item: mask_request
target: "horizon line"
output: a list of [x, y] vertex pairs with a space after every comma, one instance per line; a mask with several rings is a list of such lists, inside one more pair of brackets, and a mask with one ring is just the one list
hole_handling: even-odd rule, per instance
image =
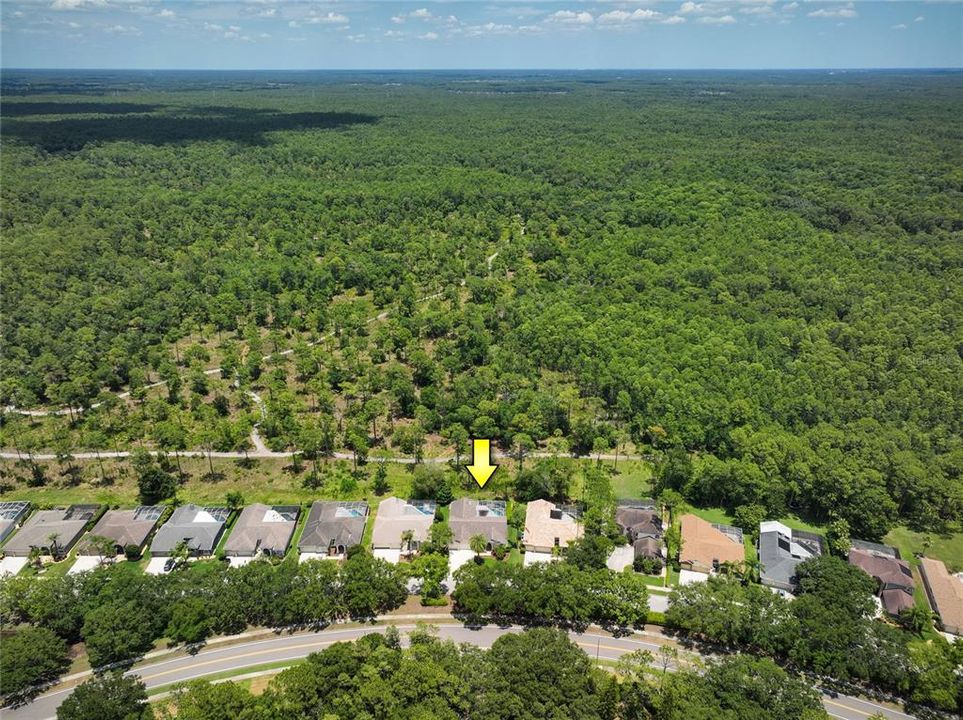
[[427, 68], [372, 68], [356, 67], [334, 68], [162, 68], [136, 67], [4, 67], [0, 64], [0, 72], [34, 71], [81, 72], [101, 72], [105, 71], [120, 72], [520, 72], [650, 72], [654, 71], [701, 72], [751, 72], [796, 71], [802, 72], [825, 71], [859, 72], [874, 71], [963, 71], [963, 65], [957, 66], [814, 66], [807, 67], [787, 66], [759, 67], [558, 67], [449, 67]]

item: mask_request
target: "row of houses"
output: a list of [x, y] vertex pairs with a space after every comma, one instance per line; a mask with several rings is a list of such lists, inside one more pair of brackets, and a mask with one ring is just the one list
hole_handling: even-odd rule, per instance
[[[284, 556], [290, 549], [301, 510], [300, 506], [254, 504], [243, 508], [224, 541], [232, 510], [225, 507], [178, 506], [161, 525], [166, 508], [157, 505], [102, 511], [99, 505], [79, 505], [30, 513], [29, 502], [0, 502], [1, 573], [19, 571], [34, 552], [62, 559], [76, 546], [78, 558], [70, 572], [94, 568], [104, 553], [122, 554], [133, 546], [139, 554], [149, 547], [152, 556], [146, 572], [160, 573], [169, 567], [168, 558], [180, 551], [196, 557], [212, 556], [219, 545], [231, 564], [242, 565], [259, 556]], [[742, 529], [705, 520], [691, 513], [680, 516], [680, 583], [701, 582], [714, 573], [746, 564], [745, 541]], [[344, 558], [349, 548], [363, 543], [370, 507], [363, 501], [316, 501], [311, 507], [297, 546], [301, 559]], [[774, 520], [761, 523], [756, 546], [761, 584], [787, 596], [798, 589], [797, 565], [826, 551], [821, 536], [794, 529]], [[437, 508], [434, 502], [390, 497], [380, 503], [370, 536], [373, 555], [397, 563], [403, 555], [416, 552], [429, 539]], [[488, 550], [509, 543], [506, 502], [461, 497], [450, 505], [448, 523], [452, 533], [450, 571], [473, 558], [472, 539], [481, 535]], [[528, 503], [522, 543], [525, 564], [554, 561], [583, 532], [579, 507], [538, 500]], [[915, 581], [911, 568], [894, 547], [854, 540], [847, 559], [876, 580], [880, 607], [893, 617], [914, 604]], [[666, 560], [662, 515], [651, 500], [620, 501], [614, 519], [627, 540], [609, 557], [609, 567], [619, 572], [639, 558]], [[963, 579], [949, 573], [942, 562], [923, 557], [920, 568], [926, 594], [946, 633], [963, 634]]]

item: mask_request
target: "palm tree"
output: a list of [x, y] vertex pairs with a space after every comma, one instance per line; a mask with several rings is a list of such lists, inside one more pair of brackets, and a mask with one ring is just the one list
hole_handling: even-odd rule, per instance
[[487, 541], [484, 535], [480, 534], [475, 534], [469, 538], [469, 548], [476, 554], [476, 561], [482, 553], [486, 551], [487, 547]]
[[414, 534], [412, 530], [408, 529], [403, 531], [401, 535], [401, 539], [405, 554], [411, 554], [411, 546], [413, 539]]

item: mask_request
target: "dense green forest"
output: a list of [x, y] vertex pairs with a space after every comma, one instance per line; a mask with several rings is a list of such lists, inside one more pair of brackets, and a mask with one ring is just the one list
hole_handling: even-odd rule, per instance
[[463, 453], [468, 436], [492, 437], [506, 449], [552, 448], [582, 453], [625, 448], [665, 455], [660, 483], [695, 502], [846, 520], [856, 537], [878, 538], [900, 521], [930, 531], [955, 527], [963, 514], [963, 272], [962, 77], [957, 73], [654, 73], [429, 74], [6, 73], [3, 81], [2, 340], [0, 401], [22, 408], [64, 408], [67, 414], [40, 418], [5, 413], [1, 444], [26, 451], [130, 448], [244, 450], [255, 422], [269, 447], [322, 453], [377, 448], [416, 455], [448, 445]]
[[147, 708], [145, 690], [134, 680], [109, 675], [86, 682], [58, 709], [58, 720], [88, 720], [106, 705], [115, 711], [114, 717], [135, 720], [252, 720], [316, 718], [367, 720], [560, 720], [564, 718], [594, 720], [815, 720], [829, 717], [821, 707], [818, 693], [768, 660], [733, 657], [712, 662], [703, 674], [694, 669], [681, 672], [646, 672], [653, 656], [646, 651], [623, 657], [615, 674], [593, 667], [588, 655], [559, 630], [535, 629], [498, 638], [487, 651], [439, 640], [428, 625], [409, 633], [410, 647], [403, 649], [397, 628], [365, 636], [355, 643], [339, 642], [276, 676], [262, 695], [255, 696], [233, 681], [215, 685], [200, 680], [176, 689], [169, 701], [159, 703], [156, 713]]

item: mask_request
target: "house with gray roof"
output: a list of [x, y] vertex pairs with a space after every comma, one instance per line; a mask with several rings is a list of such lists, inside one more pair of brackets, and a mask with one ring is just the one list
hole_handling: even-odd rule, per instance
[[496, 500], [482, 500], [465, 497], [451, 503], [449, 511], [449, 526], [453, 535], [450, 547], [457, 550], [468, 550], [470, 539], [477, 534], [485, 537], [489, 551], [497, 545], [506, 545], [508, 541], [506, 502]]
[[31, 506], [29, 502], [23, 501], [6, 501], [0, 503], [0, 544], [18, 527], [19, 523], [23, 521], [29, 513]]
[[231, 557], [254, 557], [260, 554], [270, 556], [283, 557], [286, 553], [294, 533], [300, 511], [300, 506], [270, 506], [263, 504], [252, 504], [243, 510], [234, 525], [224, 546], [224, 555]]
[[362, 543], [369, 510], [368, 503], [361, 501], [347, 502], [317, 501], [312, 504], [298, 547], [302, 555], [317, 555], [337, 559], [345, 556], [348, 548]]
[[155, 556], [169, 556], [183, 542], [192, 556], [205, 556], [213, 554], [232, 511], [228, 508], [218, 507], [200, 507], [191, 503], [177, 508], [168, 520], [156, 533], [151, 546], [151, 553]]
[[126, 547], [132, 545], [143, 551], [149, 536], [155, 529], [165, 509], [163, 506], [142, 506], [132, 509], [114, 509], [106, 511], [88, 535], [78, 544], [78, 553], [82, 555], [99, 555], [102, 551], [92, 542], [93, 538], [100, 537], [112, 540], [117, 554], [123, 553]]
[[66, 508], [39, 511], [33, 514], [3, 547], [4, 554], [8, 556], [28, 557], [35, 548], [43, 555], [50, 555], [57, 559], [66, 556], [84, 532], [89, 524], [97, 515], [100, 510], [100, 505], [73, 505]]
[[766, 521], [761, 523], [757, 547], [760, 565], [760, 580], [763, 585], [787, 593], [795, 592], [798, 586], [796, 567], [804, 561], [824, 553], [823, 539], [818, 535], [798, 530], [794, 530], [777, 521]]

